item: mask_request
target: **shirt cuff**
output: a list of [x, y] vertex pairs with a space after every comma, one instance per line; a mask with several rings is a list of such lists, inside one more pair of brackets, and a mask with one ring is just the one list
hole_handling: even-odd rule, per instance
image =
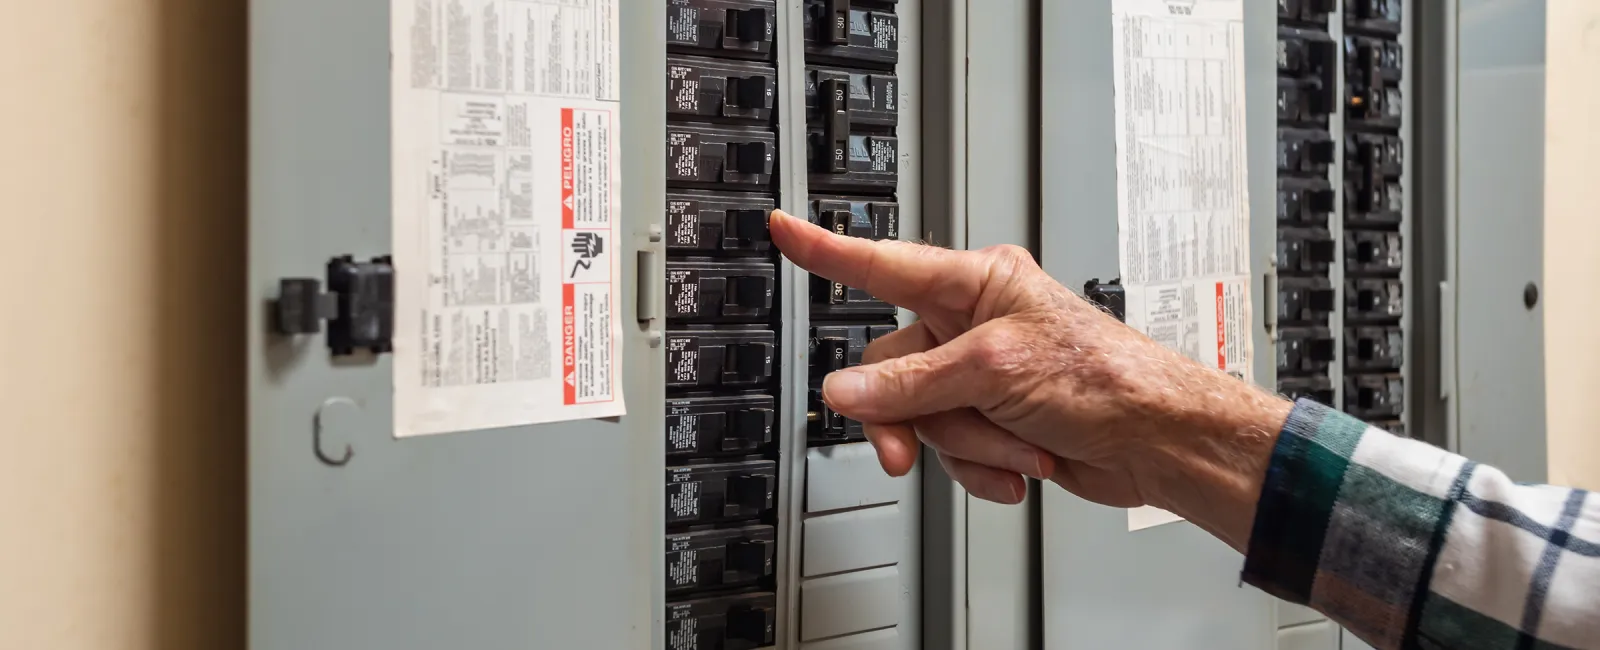
[[1304, 398], [1295, 404], [1275, 445], [1257, 508], [1242, 577], [1243, 581], [1281, 599], [1298, 604], [1308, 604], [1331, 515], [1354, 450], [1367, 429], [1367, 424]]

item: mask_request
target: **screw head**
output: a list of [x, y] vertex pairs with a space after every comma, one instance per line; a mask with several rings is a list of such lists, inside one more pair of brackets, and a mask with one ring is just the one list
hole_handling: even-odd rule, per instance
[[1525, 287], [1523, 293], [1523, 301], [1526, 308], [1532, 310], [1538, 304], [1539, 296], [1539, 289], [1535, 283], [1529, 282]]

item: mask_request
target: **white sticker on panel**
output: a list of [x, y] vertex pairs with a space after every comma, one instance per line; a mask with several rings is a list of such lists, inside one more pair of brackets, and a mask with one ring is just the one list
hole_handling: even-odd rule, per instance
[[394, 435], [403, 437], [622, 415], [619, 223], [619, 0], [391, 0], [392, 234], [396, 281], [394, 358]]
[[[1251, 382], [1252, 370], [1248, 169], [1242, 0], [1113, 0], [1113, 66], [1120, 271], [1127, 292], [1127, 324], [1198, 362]], [[1129, 531], [1182, 520], [1155, 508], [1139, 508], [1129, 512]]]

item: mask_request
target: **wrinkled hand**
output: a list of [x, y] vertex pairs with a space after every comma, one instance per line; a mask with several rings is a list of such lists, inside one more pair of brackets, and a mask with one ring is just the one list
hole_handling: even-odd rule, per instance
[[1223, 374], [1203, 367], [1143, 336], [1052, 280], [1020, 247], [998, 247], [968, 253], [903, 242], [876, 242], [840, 236], [780, 212], [771, 217], [772, 239], [788, 258], [812, 273], [859, 289], [918, 314], [918, 322], [870, 344], [860, 366], [833, 373], [824, 380], [823, 398], [837, 413], [862, 422], [886, 472], [898, 476], [908, 472], [918, 456], [918, 438], [934, 449], [947, 472], [973, 495], [1001, 503], [1017, 503], [1025, 496], [1025, 476], [1048, 479], [1091, 501], [1119, 507], [1166, 503], [1161, 491], [1184, 489], [1165, 461], [1189, 452], [1202, 431], [1256, 428], [1255, 421], [1226, 417], [1240, 406], [1288, 410], [1275, 399]]

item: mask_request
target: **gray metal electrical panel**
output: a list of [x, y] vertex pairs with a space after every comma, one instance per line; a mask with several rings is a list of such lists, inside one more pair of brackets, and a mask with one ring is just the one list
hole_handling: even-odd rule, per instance
[[[1388, 428], [1539, 478], [1544, 446], [1494, 433], [1542, 419], [1542, 383], [1484, 378], [1540, 376], [1537, 209], [1541, 149], [1517, 134], [1540, 125], [1543, 10], [1538, 0], [1248, 0], [1221, 31], [1151, 29], [1113, 14], [1142, 6], [1185, 17], [1224, 0], [395, 0], [252, 0], [250, 168], [250, 647], [257, 650], [320, 648], [533, 648], [911, 650], [1140, 647], [1230, 650], [1361, 647], [1324, 618], [1238, 585], [1239, 555], [1188, 523], [1135, 527], [1125, 511], [1091, 505], [1049, 484], [1032, 483], [1023, 507], [974, 502], [932, 462], [897, 480], [883, 474], [859, 427], [820, 401], [820, 379], [913, 317], [854, 289], [815, 280], [781, 259], [767, 235], [765, 214], [776, 207], [848, 235], [976, 249], [1000, 243], [1028, 246], [1055, 278], [1071, 287], [1124, 275], [1119, 224], [1119, 83], [1161, 93], [1159, 73], [1125, 63], [1172, 38], [1218, 38], [1186, 74], [1217, 75], [1207, 92], [1237, 92], [1238, 121], [1208, 125], [1236, 143], [1215, 151], [1246, 216], [1247, 331], [1254, 363], [1226, 369], [1287, 394], [1322, 400]], [[620, 391], [624, 408], [580, 420], [549, 416], [532, 398], [508, 421], [482, 400], [457, 403], [416, 388], [475, 384], [513, 393], [526, 377]], [[507, 304], [561, 292], [611, 262], [586, 326], [565, 302], [548, 314]], [[428, 291], [456, 311], [414, 309]], [[407, 89], [438, 98], [435, 107], [403, 103]], [[574, 362], [574, 338], [604, 341]], [[583, 233], [573, 213], [611, 219]], [[1509, 261], [1493, 268], [1460, 261], [1494, 254]], [[494, 424], [450, 427], [417, 414]]]
[[[823, 373], [855, 363], [869, 340], [895, 330], [906, 315], [854, 289], [817, 282], [779, 259], [766, 232], [766, 213], [777, 206], [846, 234], [874, 238], [915, 237], [920, 230], [921, 2], [886, 0], [603, 0], [560, 2], [510, 0], [252, 1], [251, 119], [250, 642], [252, 648], [848, 648], [897, 650], [921, 647], [920, 475], [888, 478], [855, 424], [830, 413], [817, 397]], [[625, 415], [563, 421], [525, 408], [526, 422], [454, 427], [412, 414], [490, 422], [496, 403], [450, 402], [448, 389], [395, 398], [417, 385], [427, 387], [504, 384], [535, 377], [613, 385], [624, 397]], [[518, 305], [615, 258], [610, 294], [550, 313]], [[618, 315], [609, 348], [574, 362], [572, 337], [604, 337], [610, 313]], [[408, 309], [407, 297], [433, 291], [454, 311]], [[405, 90], [437, 97], [437, 106], [401, 104]], [[573, 213], [610, 223], [576, 235]], [[408, 171], [419, 155], [436, 158], [427, 176]], [[441, 143], [421, 155], [415, 141]]]

